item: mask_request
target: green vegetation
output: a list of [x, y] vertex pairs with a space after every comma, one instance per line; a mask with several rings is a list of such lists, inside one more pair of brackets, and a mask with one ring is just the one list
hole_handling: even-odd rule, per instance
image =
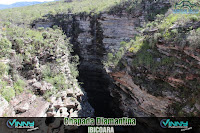
[[79, 58], [76, 54], [75, 56], [71, 56], [71, 61], [69, 65], [69, 67], [71, 71], [71, 75], [75, 78], [77, 78], [79, 75], [79, 70], [78, 72], [77, 67], [79, 64]]
[[[137, 10], [135, 17], [141, 13], [138, 9], [142, 10], [144, 1], [140, 0], [133, 1], [129, 0], [75, 0], [69, 3], [62, 1], [53, 2], [37, 5], [4, 10], [0, 11], [0, 78], [0, 95], [9, 101], [14, 97], [27, 90], [26, 81], [34, 78], [39, 82], [45, 81], [53, 85], [52, 90], [49, 90], [42, 96], [46, 99], [60, 91], [68, 89], [78, 84], [75, 80], [78, 75], [77, 65], [79, 64], [79, 60], [78, 56], [71, 56], [70, 53], [73, 52], [72, 47], [60, 27], [54, 24], [53, 28], [48, 28], [40, 27], [36, 29], [32, 28], [34, 21], [43, 20], [51, 21], [56, 15], [72, 13], [77, 14], [90, 14], [92, 15], [104, 12], [115, 13], [123, 13], [124, 11], [132, 15]], [[194, 24], [200, 20], [200, 13], [192, 15], [184, 14], [172, 14], [172, 10], [167, 7], [160, 9], [156, 9], [153, 7], [146, 9], [147, 15], [145, 19], [146, 23], [146, 27], [140, 27], [140, 31], [145, 31], [145, 34], [140, 34], [128, 42], [121, 42], [121, 47], [118, 49], [112, 50], [107, 54], [107, 59], [104, 63], [105, 67], [118, 68], [123, 68], [119, 66], [125, 66], [130, 65], [130, 68], [141, 73], [136, 78], [141, 81], [141, 84], [146, 81], [139, 76], [146, 73], [142, 70], [148, 71], [156, 77], [156, 73], [161, 69], [165, 71], [172, 69], [176, 70], [175, 61], [177, 64], [177, 58], [164, 55], [157, 50], [158, 43], [167, 47], [179, 46], [183, 48], [189, 46], [190, 49], [195, 50], [200, 48], [200, 28], [195, 27]], [[183, 91], [179, 98], [185, 98], [190, 91], [188, 88], [177, 87], [176, 91]], [[182, 106], [177, 105], [176, 109], [179, 116], [184, 116], [184, 112], [181, 111]], [[192, 87], [197, 88], [198, 81], [190, 81]], [[190, 103], [195, 104], [196, 100], [192, 99]], [[164, 83], [160, 82], [161, 85], [155, 84], [164, 87]], [[151, 84], [148, 84], [148, 88], [151, 88]], [[178, 75], [178, 79], [184, 77], [179, 77], [181, 74]], [[152, 78], [151, 82], [156, 82]], [[8, 82], [8, 80], [12, 80], [14, 82]], [[183, 62], [180, 66], [184, 66]], [[172, 73], [176, 76], [176, 72]], [[62, 22], [65, 20], [58, 20]], [[5, 60], [9, 62], [4, 63]]]
[[6, 75], [6, 73], [8, 70], [8, 66], [5, 64], [0, 62], [0, 79], [5, 73]]
[[9, 56], [9, 54], [11, 49], [11, 45], [12, 45], [10, 41], [5, 37], [0, 37], [0, 50], [1, 48], [0, 53], [0, 59], [1, 57], [5, 57]]
[[198, 47], [199, 49], [200, 47], [200, 37], [199, 39], [200, 33], [200, 28], [199, 28], [195, 30], [192, 30], [190, 31], [188, 36], [187, 39], [188, 40], [191, 47], [195, 49]]
[[[48, 17], [50, 15], [61, 14], [70, 12], [75, 13], [79, 13], [83, 12], [90, 13], [91, 11], [95, 13], [97, 13], [101, 12], [105, 10], [109, 10], [109, 8], [120, 3], [121, 0], [100, 0], [102, 1], [96, 0], [74, 0], [74, 1], [69, 3], [61, 1], [45, 3], [43, 4], [36, 5], [24, 7], [9, 9], [7, 9], [0, 11], [0, 17], [3, 21], [8, 22], [20, 24], [30, 24], [35, 20], [41, 18], [46, 18], [42, 16], [44, 16]], [[129, 0], [124, 0], [127, 1]]]
[[45, 77], [45, 79], [44, 80], [52, 84], [53, 86], [54, 84], [54, 87], [58, 90], [63, 90], [67, 89], [66, 79], [64, 75], [62, 74], [58, 74], [52, 77]]
[[[13, 88], [9, 87], [10, 88], [3, 88], [1, 91], [1, 95], [9, 102], [14, 96], [15, 98], [15, 90]], [[9, 93], [8, 94], [8, 92], [9, 92]]]
[[6, 85], [8, 84], [4, 81], [0, 81], [0, 89], [1, 87], [0, 92], [1, 96], [3, 97], [8, 101], [10, 101], [14, 96], [15, 98], [15, 90], [11, 87], [7, 87]]
[[104, 63], [105, 66], [107, 67], [111, 66], [109, 67], [114, 67], [118, 65], [118, 64], [122, 58], [124, 54], [124, 51], [122, 47], [121, 50], [120, 48], [118, 52], [117, 50], [117, 52], [114, 56], [112, 53], [108, 53], [107, 57], [107, 61], [105, 62]]
[[26, 85], [26, 84], [23, 80], [19, 79], [14, 83], [14, 87], [16, 94], [19, 94], [24, 91], [24, 89]]
[[[96, 2], [92, 1], [83, 1], [82, 4], [78, 4], [78, 0], [72, 3], [66, 3], [62, 1], [60, 2], [54, 2], [31, 6], [27, 7], [8, 9], [0, 11], [0, 16], [1, 20], [0, 27], [2, 29], [0, 32], [0, 83], [1, 81], [0, 90], [0, 94], [9, 102], [14, 96], [19, 94], [25, 91], [31, 91], [26, 89], [26, 80], [31, 76], [37, 75], [37, 80], [41, 81], [45, 81], [52, 84], [55, 87], [50, 91], [46, 92], [43, 96], [47, 98], [51, 95], [61, 90], [65, 90], [71, 87], [72, 83], [68, 84], [69, 80], [71, 81], [78, 76], [77, 64], [79, 64], [79, 60], [78, 56], [71, 56], [69, 52], [72, 52], [72, 45], [71, 45], [61, 29], [56, 25], [51, 28], [46, 28], [40, 27], [37, 29], [31, 29], [29, 26], [33, 21], [41, 18], [45, 18], [49, 15], [54, 15], [60, 13], [65, 13], [69, 11], [73, 11], [74, 13], [78, 13], [83, 10], [88, 12], [94, 9], [98, 9], [97, 11], [104, 9], [113, 4], [113, 1]], [[62, 60], [64, 59], [69, 62], [67, 62], [71, 76], [69, 79], [67, 71], [61, 70], [61, 68], [67, 63]], [[13, 80], [13, 84], [11, 83], [7, 83], [2, 77], [7, 74], [9, 76], [8, 78]], [[44, 69], [42, 69], [42, 75], [40, 71], [42, 65], [48, 66]], [[6, 63], [2, 63], [1, 60], [9, 61]], [[73, 6], [76, 4], [81, 5], [79, 6]], [[104, 4], [100, 6], [98, 4]], [[8, 94], [5, 92], [11, 92]], [[86, 6], [81, 6], [83, 5], [88, 5]]]
[[[132, 40], [129, 42], [121, 42], [121, 47], [116, 54], [110, 53], [108, 53], [107, 58], [107, 62], [106, 62], [103, 64], [107, 67], [109, 66], [113, 67], [117, 66], [123, 56], [126, 52], [133, 53], [135, 56], [132, 62], [132, 65], [136, 67], [141, 66], [143, 66], [149, 69], [150, 70], [155, 71], [158, 67], [165, 66], [173, 64], [173, 63], [176, 59], [172, 57], [162, 56], [154, 49], [155, 45], [155, 41], [156, 39], [160, 37], [159, 32], [156, 36], [158, 37], [154, 40], [153, 41], [149, 40], [152, 38], [146, 38], [137, 36], [135, 39], [136, 40]], [[157, 60], [158, 58], [158, 62]]]
[[[176, 60], [172, 57], [162, 56], [153, 48], [152, 47], [149, 43], [143, 40], [142, 42], [141, 40], [139, 44], [140, 48], [141, 49], [138, 49], [135, 57], [132, 63], [133, 63], [133, 66], [138, 67], [138, 66], [142, 66], [147, 68], [153, 72], [154, 71], [159, 67], [164, 66], [170, 65]], [[137, 43], [137, 40], [136, 41]]]

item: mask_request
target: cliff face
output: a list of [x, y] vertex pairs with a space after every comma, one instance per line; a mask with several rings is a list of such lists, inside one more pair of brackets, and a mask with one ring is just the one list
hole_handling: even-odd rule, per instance
[[[93, 116], [94, 112], [93, 108], [89, 105], [85, 91], [81, 89], [76, 79], [77, 73], [76, 67], [77, 63], [77, 56], [71, 56], [70, 51], [71, 47], [67, 40], [65, 40], [65, 37], [59, 29], [50, 29], [50, 28], [46, 31], [41, 30], [39, 31], [28, 30], [22, 33], [24, 36], [18, 36], [23, 31], [19, 28], [9, 26], [12, 28], [8, 31], [11, 33], [14, 33], [12, 37], [8, 36], [11, 34], [3, 34], [0, 37], [2, 45], [7, 46], [7, 48], [2, 47], [0, 63], [1, 67], [0, 82], [0, 90], [1, 94], [0, 98], [1, 102], [0, 107], [0, 116], [21, 117], [69, 117], [79, 117]], [[7, 43], [2, 43], [5, 39]], [[29, 37], [31, 32], [32, 38]], [[34, 38], [36, 35], [38, 38]], [[2, 52], [7, 52], [3, 54]]]
[[[59, 14], [48, 17], [48, 22], [35, 22], [34, 26], [38, 28], [41, 24], [49, 26], [58, 25], [65, 32], [66, 36], [71, 38], [71, 42], [73, 45], [74, 53], [79, 55], [80, 59], [79, 72], [80, 72], [79, 81], [83, 83], [82, 87], [85, 89], [88, 95], [89, 101], [96, 112], [95, 116], [110, 116], [114, 115], [118, 116], [122, 115], [129, 116], [182, 116], [186, 115], [191, 116], [199, 116], [199, 77], [199, 47], [195, 48], [191, 48], [186, 46], [180, 48], [179, 43], [172, 43], [163, 39], [169, 37], [169, 32], [174, 29], [184, 31], [189, 25], [178, 26], [172, 23], [172, 28], [160, 35], [159, 30], [162, 32], [164, 25], [161, 30], [153, 27], [158, 24], [160, 20], [156, 20], [148, 30], [142, 30], [137, 27], [144, 28], [145, 21], [150, 21], [154, 20], [156, 15], [160, 13], [161, 10], [164, 15], [170, 5], [168, 1], [142, 1], [142, 3], [138, 8], [141, 10], [124, 10], [124, 6], [119, 6], [113, 7], [115, 14], [105, 12], [97, 15], [93, 13], [65, 14]], [[198, 28], [198, 21], [192, 25], [194, 30]], [[162, 23], [170, 21], [163, 19], [161, 14], [160, 18]], [[120, 114], [114, 114], [115, 110]], [[187, 97], [189, 93], [192, 97]], [[111, 61], [106, 64], [109, 59]]]
[[[198, 115], [199, 109], [199, 105], [198, 100], [191, 99], [191, 97], [187, 97], [187, 93], [195, 97], [199, 96], [194, 92], [198, 92], [199, 88], [198, 84], [199, 82], [199, 70], [198, 50], [193, 50], [186, 48], [182, 49], [177, 47], [176, 45], [169, 47], [168, 44], [163, 44], [160, 42], [153, 48], [142, 48], [141, 50], [151, 57], [153, 61], [147, 66], [137, 65], [131, 65], [135, 63], [140, 62], [136, 55], [141, 53], [139, 52], [135, 54], [128, 51], [123, 56], [118, 63], [118, 66], [114, 68], [103, 67], [101, 62], [106, 60], [108, 52], [114, 54], [118, 52], [120, 48], [120, 42], [124, 41], [128, 42], [140, 32], [136, 30], [136, 26], [141, 20], [129, 16], [125, 13], [121, 16], [104, 13], [103, 14], [94, 16], [80, 16], [78, 15], [74, 17], [75, 29], [71, 30], [70, 26], [66, 29], [63, 30], [68, 31], [77, 31], [77, 33], [65, 32], [72, 37], [72, 42], [74, 45], [75, 50], [79, 55], [81, 59], [81, 63], [79, 67], [80, 75], [80, 79], [84, 84], [83, 86], [88, 92], [89, 97], [94, 101], [93, 106], [97, 103], [102, 104], [103, 100], [95, 101], [96, 95], [101, 95], [100, 97], [108, 97], [109, 94], [103, 95], [100, 94], [108, 91], [109, 90], [111, 95], [117, 99], [113, 100], [105, 99], [105, 102], [109, 103], [118, 100], [120, 108], [125, 116], [166, 116], [187, 114], [190, 115]], [[118, 87], [114, 86], [111, 82], [107, 83], [108, 79], [112, 82], [113, 81]], [[145, 55], [142, 60], [145, 61], [149, 58]], [[153, 65], [158, 65], [154, 68], [152, 68]], [[112, 78], [107, 77], [107, 73]], [[91, 87], [94, 90], [87, 89]], [[110, 106], [109, 104], [104, 106]]]
[[[135, 27], [135, 22], [140, 21], [136, 18], [132, 18], [124, 13], [123, 16], [111, 15], [104, 13], [105, 14], [90, 16], [92, 15], [70, 15], [57, 15], [52, 21], [56, 24], [62, 27], [68, 37], [71, 37], [71, 41], [74, 46], [74, 51], [80, 56], [80, 60], [79, 73], [80, 71], [79, 81], [83, 82], [82, 86], [86, 91], [88, 95], [90, 104], [95, 108], [96, 115], [103, 116], [110, 116], [114, 115], [113, 110], [122, 110], [124, 116], [149, 116], [153, 114], [157, 116], [166, 116], [167, 108], [170, 104], [169, 98], [163, 97], [157, 97], [150, 94], [135, 84], [134, 81], [128, 73], [129, 66], [125, 66], [127, 70], [123, 71], [117, 70], [116, 72], [108, 71], [104, 68], [103, 61], [107, 59], [107, 53], [112, 52], [117, 52], [120, 47], [120, 42], [124, 41], [128, 41], [132, 38], [138, 33]], [[121, 114], [114, 114], [119, 116], [123, 114]], [[116, 105], [113, 108], [113, 103]], [[117, 86], [112, 83], [114, 82]], [[68, 21], [62, 21], [62, 20], [66, 20]], [[61, 21], [63, 22], [59, 23], [61, 19]]]

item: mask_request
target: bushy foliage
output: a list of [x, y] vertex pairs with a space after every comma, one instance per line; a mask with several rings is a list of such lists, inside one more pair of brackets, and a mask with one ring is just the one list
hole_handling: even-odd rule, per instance
[[19, 79], [14, 83], [14, 87], [16, 94], [19, 94], [23, 92], [26, 85], [24, 81], [20, 79]]
[[5, 98], [8, 102], [14, 97], [15, 97], [15, 90], [11, 87], [7, 87], [6, 85], [8, 84], [4, 81], [0, 81], [0, 95]]
[[66, 79], [64, 75], [62, 74], [57, 74], [59, 75], [55, 75], [54, 77], [45, 77], [45, 79], [44, 80], [52, 84], [53, 86], [54, 84], [54, 87], [58, 90], [64, 90], [68, 88], [66, 87], [68, 87], [66, 83]]
[[3, 76], [8, 70], [8, 66], [5, 64], [1, 62], [0, 63], [0, 79], [2, 75]]
[[11, 42], [5, 37], [1, 37], [3, 38], [0, 38], [0, 58], [2, 57], [6, 57], [9, 56], [10, 51], [12, 46]]
[[117, 66], [119, 62], [122, 58], [124, 54], [124, 50], [125, 49], [121, 48], [114, 54], [112, 53], [108, 53], [107, 57], [107, 61], [105, 63], [104, 61], [104, 66], [109, 67], [107, 66], [112, 66], [113, 67]]
[[[100, 0], [102, 1], [96, 0], [74, 0], [74, 1], [69, 3], [62, 1], [51, 2], [47, 3], [30, 6], [17, 8], [9, 9], [7, 9], [0, 11], [0, 17], [2, 21], [9, 22], [13, 22], [19, 24], [29, 24], [35, 20], [41, 18], [45, 18], [51, 15], [52, 16], [56, 14], [60, 14], [69, 12], [74, 13], [78, 13], [85, 12], [90, 13], [91, 11], [97, 13], [103, 11], [111, 9], [109, 8], [116, 5], [122, 1], [120, 0]], [[127, 1], [129, 0], [125, 0], [123, 1]]]
[[200, 35], [200, 28], [199, 28], [195, 30], [191, 30], [187, 38], [187, 39], [189, 43], [190, 47], [195, 48], [200, 48], [200, 37], [199, 39]]
[[[170, 65], [169, 66], [174, 63], [176, 59], [172, 57], [168, 57], [166, 56], [161, 58], [154, 49], [152, 49], [150, 45], [146, 44], [148, 43], [146, 42], [145, 41], [141, 48], [136, 54], [136, 56], [132, 62], [133, 63], [132, 65], [136, 67], [141, 66], [145, 67], [150, 70], [154, 71], [158, 68], [162, 66], [166, 66]], [[160, 60], [157, 60], [158, 59]]]
[[[13, 88], [9, 87], [7, 88], [3, 88], [1, 91], [1, 95], [9, 102], [14, 96], [15, 98], [15, 90]], [[8, 94], [8, 92], [9, 92], [9, 93]]]

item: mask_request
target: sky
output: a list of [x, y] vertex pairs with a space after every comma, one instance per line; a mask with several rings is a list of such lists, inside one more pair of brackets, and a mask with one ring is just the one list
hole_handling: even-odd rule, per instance
[[18, 2], [26, 2], [24, 1], [29, 2], [36, 1], [40, 2], [49, 1], [55, 1], [53, 0], [0, 0], [0, 4], [6, 4], [7, 5], [12, 4]]

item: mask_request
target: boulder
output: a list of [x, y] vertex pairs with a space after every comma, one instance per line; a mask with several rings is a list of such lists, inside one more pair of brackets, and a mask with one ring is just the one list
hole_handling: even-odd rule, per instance
[[63, 107], [61, 107], [58, 111], [61, 113], [61, 117], [68, 117], [69, 115], [68, 111], [67, 113], [67, 108]]
[[74, 92], [73, 88], [71, 88], [67, 90], [67, 97], [73, 97], [74, 96]]
[[50, 103], [45, 101], [42, 97], [37, 97], [35, 101], [31, 104], [32, 105], [28, 107], [30, 108], [25, 112], [17, 115], [17, 117], [46, 117], [47, 114], [46, 113], [49, 107]]
[[38, 81], [34, 78], [35, 79], [31, 79], [26, 82], [31, 85], [37, 82]]
[[67, 97], [69, 98], [66, 98], [63, 102], [65, 107], [69, 108], [67, 109], [75, 108], [76, 104], [76, 101], [71, 98]]
[[53, 89], [53, 85], [44, 81], [42, 83], [43, 88], [42, 86], [41, 90], [41, 94], [42, 92], [43, 94], [48, 90], [49, 90]]
[[78, 117], [78, 111], [74, 111], [72, 108], [70, 111], [70, 116], [68, 117]]
[[56, 103], [56, 97], [50, 97], [50, 102], [53, 103], [51, 104]]
[[57, 102], [53, 103], [53, 106], [58, 109], [63, 106], [64, 106], [62, 100], [60, 96], [56, 101]]
[[37, 82], [32, 85], [32, 86], [37, 89], [41, 89], [42, 88], [42, 84], [39, 82]]
[[5, 112], [4, 112], [7, 107], [8, 109], [9, 104], [8, 103], [4, 98], [0, 96], [0, 116], [3, 116]]
[[30, 106], [30, 104], [24, 101], [24, 102], [21, 103], [15, 107], [15, 112], [22, 113], [26, 112], [26, 110], [27, 112]]
[[38, 90], [36, 91], [40, 91], [39, 92], [42, 96], [47, 90], [51, 90], [53, 88], [53, 84], [52, 86], [51, 84], [44, 81], [42, 83], [38, 82], [37, 82], [31, 85], [36, 89]]

